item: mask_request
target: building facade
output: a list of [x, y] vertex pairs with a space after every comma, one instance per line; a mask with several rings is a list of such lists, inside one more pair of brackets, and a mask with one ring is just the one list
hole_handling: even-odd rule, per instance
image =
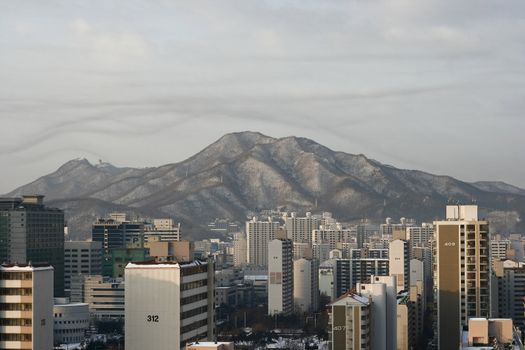
[[442, 350], [456, 348], [460, 342], [462, 326], [467, 326], [469, 317], [490, 317], [490, 292], [489, 275], [490, 271], [489, 248], [489, 229], [488, 222], [478, 220], [477, 205], [449, 205], [446, 209], [446, 221], [438, 221], [434, 223], [436, 239], [435, 254], [434, 280], [436, 308], [436, 340], [438, 348]]
[[20, 198], [0, 198], [0, 262], [25, 263], [47, 263], [54, 267], [54, 296], [64, 296], [64, 214], [62, 210], [45, 206], [43, 196], [39, 195], [33, 195]]
[[410, 268], [409, 245], [407, 241], [398, 239], [393, 241], [389, 245], [389, 274], [396, 277], [397, 285], [397, 293], [403, 290], [408, 291], [410, 284]]
[[179, 350], [185, 349], [186, 344], [193, 341], [214, 340], [214, 270], [212, 261], [197, 261], [183, 263], [171, 262], [160, 262], [129, 263], [125, 269], [126, 283], [126, 313], [125, 332], [126, 350], [141, 350], [150, 348], [154, 344], [156, 349], [162, 350], [175, 349]]
[[2, 264], [0, 268], [0, 349], [21, 349], [48, 350], [53, 348], [53, 268], [49, 265], [12, 265]]
[[294, 298], [293, 294], [294, 288], [294, 282], [293, 245], [292, 241], [288, 239], [274, 239], [268, 245], [268, 315], [282, 314], [288, 315], [294, 312]]
[[105, 320], [110, 319], [124, 319], [125, 303], [124, 299], [125, 293], [125, 287], [123, 279], [114, 279], [98, 275], [96, 276], [81, 276], [81, 281], [79, 285], [72, 284], [72, 294], [79, 294], [74, 292], [75, 287], [82, 289], [81, 298], [80, 302], [89, 304], [89, 311], [92, 318]]
[[89, 328], [90, 317], [89, 316], [89, 305], [86, 303], [71, 303], [65, 298], [56, 298], [53, 309], [54, 319], [54, 342], [56, 345], [63, 344], [78, 344], [85, 340], [85, 336], [86, 332]]
[[514, 320], [514, 325], [525, 332], [525, 310], [524, 306], [525, 290], [525, 264], [506, 260], [508, 261], [495, 261], [494, 268], [495, 277], [493, 281], [493, 300], [495, 301], [493, 309], [493, 316], [501, 318], [510, 318]]
[[371, 312], [372, 304], [370, 299], [357, 294], [347, 293], [340, 298], [329, 305], [329, 337], [328, 348], [331, 350], [371, 350], [371, 337], [374, 336], [371, 332]]
[[258, 221], [255, 217], [250, 221], [246, 222], [247, 246], [247, 258], [248, 264], [258, 266], [264, 267], [268, 265], [268, 243], [274, 239], [276, 233], [279, 228], [279, 223], [270, 220], [266, 221]]
[[102, 274], [102, 246], [101, 242], [85, 241], [66, 241], [64, 244], [64, 283], [66, 294], [70, 296], [71, 280], [71, 276], [80, 274], [85, 275], [98, 275]]
[[370, 298], [372, 302], [371, 327], [371, 349], [378, 350], [396, 350], [397, 344], [397, 295], [396, 291], [397, 287], [396, 278], [393, 276], [370, 276], [370, 283], [358, 283], [355, 290], [362, 296]]
[[317, 311], [319, 306], [319, 262], [315, 259], [308, 259], [302, 258], [294, 261], [293, 262], [294, 269], [293, 274], [294, 278], [293, 285], [293, 293], [295, 308], [295, 312], [311, 313]]
[[247, 262], [247, 242], [245, 233], [242, 232], [238, 232], [234, 234], [234, 266], [242, 266], [246, 264]]
[[167, 218], [156, 218], [158, 219], [153, 219], [153, 223], [148, 225], [144, 225], [144, 247], [148, 248], [150, 242], [154, 242], [158, 241], [162, 242], [179, 241], [182, 239], [182, 232], [180, 223], [175, 224], [173, 219]]
[[333, 298], [335, 299], [353, 289], [357, 283], [365, 283], [369, 281], [371, 275], [380, 276], [389, 276], [389, 259], [379, 258], [375, 259], [371, 258], [362, 258], [360, 259], [335, 259], [333, 278], [334, 278], [333, 285], [334, 293]]
[[321, 226], [317, 229], [312, 229], [312, 237], [311, 242], [317, 244], [328, 244], [330, 250], [336, 249], [338, 243], [348, 243], [352, 242], [352, 230], [347, 228], [343, 228], [341, 224], [338, 223], [333, 225], [327, 226]]
[[319, 217], [314, 216], [309, 212], [306, 213], [305, 217], [298, 217], [295, 212], [292, 212], [289, 217], [286, 213], [283, 217], [284, 224], [287, 234], [287, 238], [297, 243], [306, 243], [311, 245], [312, 241], [312, 230], [318, 229], [321, 221]]

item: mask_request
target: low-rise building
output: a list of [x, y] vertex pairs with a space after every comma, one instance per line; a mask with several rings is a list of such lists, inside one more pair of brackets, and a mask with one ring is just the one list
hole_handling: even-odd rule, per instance
[[84, 341], [86, 332], [89, 328], [90, 317], [89, 314], [89, 305], [86, 303], [70, 303], [67, 298], [55, 298], [53, 310], [54, 318], [54, 342], [56, 345], [63, 344], [78, 344]]
[[199, 342], [191, 343], [186, 346], [186, 350], [234, 350], [234, 343], [232, 342], [220, 342], [214, 341], [216, 342]]
[[468, 321], [468, 330], [463, 330], [460, 349], [470, 350], [479, 349], [503, 349], [524, 350], [520, 335], [513, 326], [513, 322], [512, 319], [498, 319], [476, 318], [470, 318]]
[[189, 261], [193, 260], [194, 256], [194, 246], [193, 242], [187, 241], [158, 241], [156, 242], [151, 242], [149, 246], [149, 255], [157, 261]]
[[89, 304], [89, 310], [91, 317], [98, 319], [123, 319], [125, 314], [125, 303], [124, 299], [125, 291], [125, 287], [123, 279], [115, 279], [98, 275], [96, 276], [84, 276], [82, 280], [82, 287], [83, 293], [82, 302]]

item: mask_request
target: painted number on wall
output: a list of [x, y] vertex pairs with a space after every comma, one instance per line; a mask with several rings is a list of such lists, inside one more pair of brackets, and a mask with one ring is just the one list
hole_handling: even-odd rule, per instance
[[147, 322], [159, 322], [159, 316], [157, 315], [147, 315]]

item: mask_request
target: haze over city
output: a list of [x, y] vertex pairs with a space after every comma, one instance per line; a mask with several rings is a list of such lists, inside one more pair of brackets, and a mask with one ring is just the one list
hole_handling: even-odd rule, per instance
[[310, 138], [337, 151], [360, 154], [400, 167], [450, 175], [466, 181], [499, 180], [525, 187], [523, 153], [524, 107], [525, 5], [522, 1], [480, 2], [431, 1], [418, 4], [410, 1], [266, 1], [188, 2], [142, 1], [125, 2], [87, 1], [19, 2], [1, 1], [0, 6], [0, 121], [0, 161], [4, 168], [0, 192], [5, 193], [52, 171], [71, 158], [86, 157], [92, 161], [103, 160], [119, 166], [155, 166], [184, 160], [229, 131], [254, 130], [276, 137], [292, 135]]
[[299, 0], [92, 0], [0, 1], [0, 349], [65, 350], [476, 350], [525, 350], [525, 117], [525, 1]]

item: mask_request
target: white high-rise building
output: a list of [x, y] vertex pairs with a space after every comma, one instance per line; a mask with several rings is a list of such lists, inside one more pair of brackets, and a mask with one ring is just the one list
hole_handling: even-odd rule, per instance
[[315, 259], [308, 259], [302, 258], [293, 262], [294, 266], [294, 271], [293, 294], [296, 311], [303, 312], [314, 312], [318, 310], [319, 302], [319, 262]]
[[319, 228], [321, 220], [319, 217], [314, 216], [309, 212], [307, 212], [305, 217], [297, 217], [296, 213], [293, 211], [289, 217], [287, 213], [283, 216], [284, 226], [287, 232], [287, 238], [297, 243], [307, 243], [311, 246], [312, 230]]
[[395, 276], [370, 276], [371, 283], [358, 283], [356, 287], [357, 292], [362, 296], [371, 298], [373, 305], [372, 309], [371, 342], [371, 349], [378, 350], [396, 350], [397, 340], [397, 304], [396, 281]]
[[256, 217], [246, 223], [247, 245], [247, 256], [248, 264], [258, 266], [264, 267], [268, 265], [268, 243], [274, 239], [276, 233], [279, 228], [279, 223], [269, 220], [267, 221], [258, 221]]
[[317, 229], [312, 230], [312, 243], [319, 244], [328, 244], [331, 250], [337, 248], [337, 243], [349, 243], [353, 241], [351, 240], [352, 234], [352, 230], [348, 228], [343, 228], [342, 224], [338, 223], [332, 225], [326, 226], [322, 225]]
[[214, 340], [214, 277], [213, 262], [194, 261], [186, 263], [167, 262], [157, 263], [153, 262], [135, 263], [129, 263], [125, 268], [126, 291], [125, 325], [126, 349], [131, 350], [139, 350], [148, 349], [152, 347], [159, 350], [184, 349], [187, 343], [196, 340]]
[[273, 239], [268, 245], [268, 315], [283, 314], [287, 315], [292, 313], [294, 309], [294, 300], [293, 296], [294, 286], [294, 279], [293, 274], [294, 270], [293, 259], [293, 252], [292, 241], [288, 239]]
[[389, 243], [389, 272], [390, 276], [395, 276], [397, 283], [397, 293], [403, 290], [408, 291], [410, 284], [409, 280], [410, 276], [409, 246], [407, 241], [398, 239], [393, 241]]
[[21, 349], [48, 350], [53, 349], [53, 267], [47, 265], [14, 265], [2, 264], [0, 268], [0, 349]]
[[430, 247], [430, 244], [433, 239], [434, 232], [434, 228], [432, 224], [423, 222], [421, 226], [414, 226], [406, 228], [407, 236], [408, 241], [409, 239], [411, 251], [415, 247]]

